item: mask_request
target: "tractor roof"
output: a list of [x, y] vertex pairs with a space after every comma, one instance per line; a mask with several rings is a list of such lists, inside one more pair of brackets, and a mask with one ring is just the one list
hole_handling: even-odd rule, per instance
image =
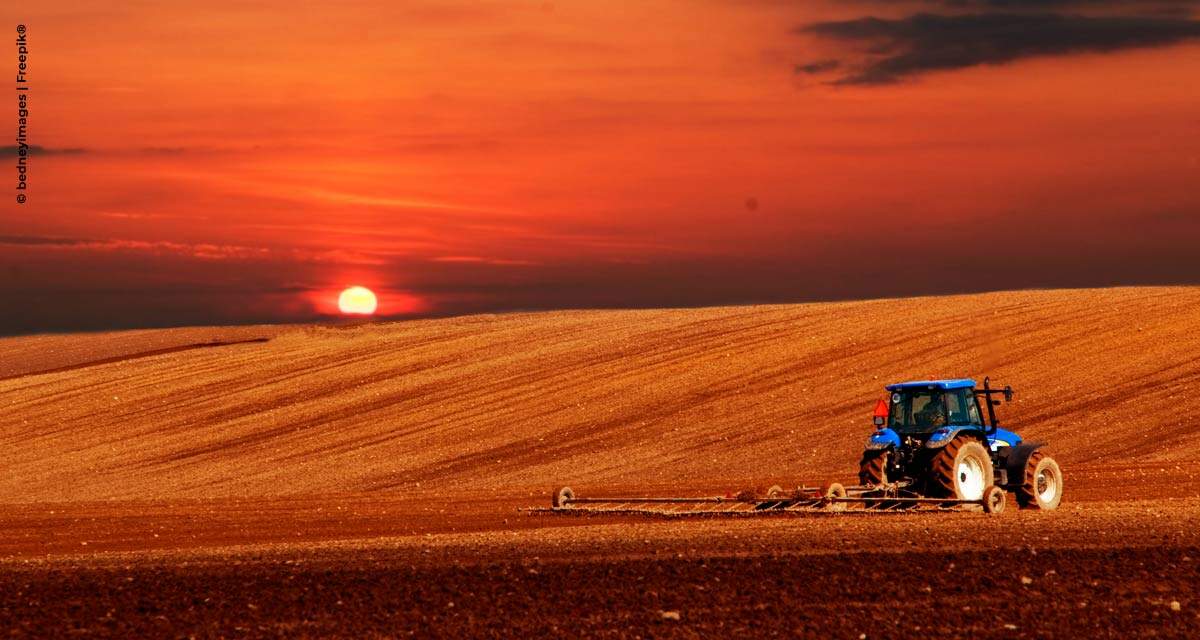
[[974, 379], [953, 379], [914, 381], [897, 383], [885, 386], [888, 391], [894, 391], [906, 389], [927, 389], [936, 388], [946, 390], [950, 389], [969, 388], [974, 388], [976, 385]]

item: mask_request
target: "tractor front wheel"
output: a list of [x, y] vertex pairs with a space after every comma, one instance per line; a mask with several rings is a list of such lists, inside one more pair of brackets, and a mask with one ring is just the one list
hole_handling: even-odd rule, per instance
[[1062, 497], [1063, 479], [1061, 471], [1055, 460], [1040, 451], [1035, 451], [1030, 457], [1026, 465], [1022, 485], [1016, 490], [1017, 503], [1023, 508], [1029, 509], [1052, 510], [1058, 507]]
[[881, 486], [887, 484], [887, 470], [888, 450], [868, 450], [863, 453], [860, 463], [859, 481], [862, 486]]
[[992, 485], [994, 481], [993, 465], [987, 450], [978, 440], [961, 435], [950, 442], [937, 452], [931, 463], [930, 489], [946, 497], [969, 501], [980, 501], [984, 496], [985, 489]]

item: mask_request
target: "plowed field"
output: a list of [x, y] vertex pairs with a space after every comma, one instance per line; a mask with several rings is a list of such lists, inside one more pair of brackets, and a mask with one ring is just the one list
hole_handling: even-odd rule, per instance
[[[232, 637], [567, 636], [1062, 637], [1196, 637], [1200, 628], [1200, 288], [1127, 288], [1029, 292], [820, 304], [673, 310], [552, 312], [326, 327], [204, 328], [0, 339], [0, 616], [0, 629], [21, 636]], [[517, 507], [546, 505], [553, 485], [569, 483], [582, 493], [699, 494], [853, 478], [874, 403], [891, 380], [986, 376], [1016, 389], [1015, 401], [998, 408], [1004, 425], [1048, 446], [1066, 472], [1067, 496], [1057, 512], [958, 513], [672, 521], [527, 515]]]

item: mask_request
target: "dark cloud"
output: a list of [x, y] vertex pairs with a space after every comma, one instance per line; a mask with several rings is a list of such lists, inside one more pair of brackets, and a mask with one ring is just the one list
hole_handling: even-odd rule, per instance
[[1134, 12], [1145, 15], [1163, 13], [1175, 14], [1188, 12], [1192, 9], [1200, 6], [1200, 0], [873, 0], [869, 3], [878, 6], [887, 6], [939, 8], [971, 10], [1040, 11], [1083, 10], [1090, 11], [1127, 13]]
[[[853, 65], [842, 64], [851, 70], [834, 80], [834, 84], [873, 85], [892, 83], [928, 72], [1008, 63], [1025, 58], [1095, 52], [1110, 52], [1127, 49], [1169, 45], [1200, 38], [1200, 21], [1179, 17], [1127, 15], [1066, 15], [1055, 13], [985, 13], [947, 14], [922, 13], [897, 19], [872, 17], [817, 23], [801, 27], [799, 31], [858, 46], [864, 59]], [[1003, 2], [1007, 0], [977, 0], [974, 4]], [[1033, 0], [1021, 4], [1034, 5]], [[1049, 0], [1043, 4], [1057, 4]]]
[[144, 147], [140, 148], [140, 153], [151, 154], [174, 155], [187, 153], [190, 149], [188, 147]]
[[41, 246], [76, 246], [87, 242], [79, 239], [35, 236], [8, 236], [0, 235], [0, 245]]
[[816, 74], [835, 70], [841, 65], [840, 61], [832, 59], [828, 59], [805, 64], [797, 64], [794, 71], [799, 74]]
[[983, 7], [1003, 9], [1050, 9], [1073, 8], [1136, 8], [1140, 9], [1187, 8], [1200, 5], [1200, 0], [933, 0], [927, 4], [938, 4], [951, 7]]
[[[49, 148], [36, 145], [29, 145], [28, 152], [34, 155], [66, 155], [81, 154], [87, 151], [82, 148]], [[0, 154], [9, 155], [18, 155], [19, 147], [15, 145], [0, 147]]]

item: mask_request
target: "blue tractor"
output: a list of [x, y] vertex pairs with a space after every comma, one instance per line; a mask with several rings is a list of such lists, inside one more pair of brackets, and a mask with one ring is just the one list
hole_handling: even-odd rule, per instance
[[885, 386], [890, 395], [876, 406], [874, 419], [877, 431], [870, 436], [860, 462], [859, 479], [864, 488], [876, 488], [880, 495], [937, 498], [969, 502], [984, 501], [984, 493], [995, 487], [1014, 494], [1021, 508], [1049, 510], [1058, 507], [1063, 495], [1063, 477], [1058, 464], [1041, 450], [1042, 443], [1027, 443], [1016, 433], [1001, 428], [994, 412], [1001, 400], [1012, 401], [1012, 388], [993, 389], [986, 377], [981, 389], [972, 378], [906, 382]]
[[533, 509], [556, 513], [658, 514], [673, 517], [685, 515], [741, 515], [757, 513], [799, 513], [817, 510], [834, 513], [852, 509], [878, 511], [941, 510], [961, 508], [995, 514], [1004, 511], [1010, 492], [1022, 508], [1049, 510], [1059, 507], [1063, 492], [1063, 477], [1058, 464], [1041, 450], [1041, 443], [1026, 443], [1016, 433], [1000, 428], [994, 408], [1014, 396], [1011, 387], [992, 389], [986, 377], [981, 388], [971, 379], [916, 381], [887, 385], [888, 397], [877, 404], [874, 416], [876, 431], [870, 436], [860, 462], [859, 485], [847, 487], [835, 481], [815, 486], [800, 486], [790, 491], [776, 485], [764, 491], [748, 490], [735, 495], [690, 497], [581, 497], [568, 486], [555, 489], [550, 509]]

